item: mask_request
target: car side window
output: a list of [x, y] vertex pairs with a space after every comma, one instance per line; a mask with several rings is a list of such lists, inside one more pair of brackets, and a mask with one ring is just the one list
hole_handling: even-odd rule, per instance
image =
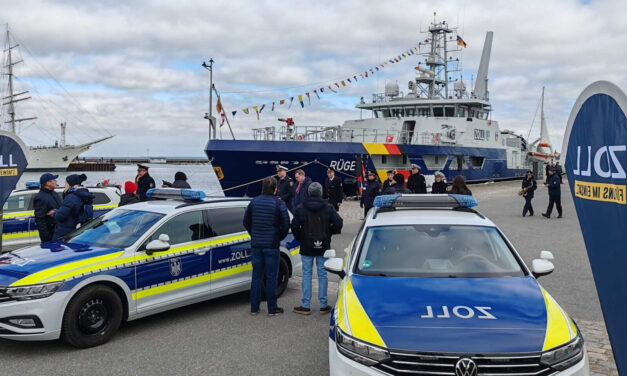
[[208, 209], [207, 213], [209, 220], [210, 231], [212, 232], [211, 236], [221, 236], [246, 231], [243, 225], [243, 219], [246, 207], [230, 207], [228, 208], [220, 208]]
[[16, 195], [9, 197], [3, 206], [3, 212], [6, 213], [25, 211], [29, 209], [30, 202], [34, 196], [31, 194], [19, 194], [21, 195]]
[[111, 203], [111, 201], [107, 195], [105, 193], [101, 192], [92, 192], [94, 195], [93, 205], [98, 205], [107, 204]]
[[171, 218], [157, 229], [146, 242], [147, 243], [158, 238], [162, 234], [167, 234], [170, 239], [170, 244], [173, 245], [204, 239], [210, 237], [211, 235], [203, 219], [202, 211], [198, 210], [192, 212], [184, 213]]

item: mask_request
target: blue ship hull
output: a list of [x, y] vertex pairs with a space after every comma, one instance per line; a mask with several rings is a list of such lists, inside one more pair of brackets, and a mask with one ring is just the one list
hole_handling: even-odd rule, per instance
[[[458, 175], [464, 176], [468, 182], [478, 182], [490, 180], [503, 180], [523, 177], [525, 169], [511, 169], [507, 167], [506, 154], [505, 149], [460, 147], [450, 146], [370, 144], [351, 142], [268, 141], [267, 141], [243, 140], [215, 140], [208, 141], [205, 151], [217, 174], [226, 196], [257, 196], [261, 190], [261, 182], [250, 183], [275, 174], [278, 163], [291, 169], [302, 168], [313, 181], [325, 182], [327, 166], [333, 166], [344, 181], [346, 195], [355, 195], [358, 189], [357, 176], [361, 174], [359, 160], [363, 161], [365, 170], [377, 170], [380, 176], [385, 174], [385, 167], [375, 165], [372, 159], [373, 149], [385, 151], [376, 155], [400, 155], [407, 156], [406, 171], [412, 163], [419, 165], [424, 175], [430, 175], [439, 170], [445, 174], [448, 182]], [[485, 157], [482, 168], [450, 169], [451, 163], [459, 158], [464, 158], [467, 166], [471, 166], [470, 157]], [[423, 155], [444, 155], [449, 157], [442, 169], [429, 169], [423, 159]]]

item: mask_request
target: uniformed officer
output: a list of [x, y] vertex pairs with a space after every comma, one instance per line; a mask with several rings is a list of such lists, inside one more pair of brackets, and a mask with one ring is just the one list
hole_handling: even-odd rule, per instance
[[548, 183], [544, 185], [548, 188], [549, 198], [549, 203], [547, 208], [546, 213], [541, 213], [543, 217], [550, 218], [554, 204], [556, 206], [558, 213], [558, 218], [562, 218], [561, 193], [560, 184], [560, 180], [556, 172], [556, 168], [552, 166], [549, 169]]
[[387, 179], [383, 184], [381, 191], [382, 192], [383, 192], [389, 187], [395, 183], [394, 179], [395, 171], [393, 170], [388, 170], [387, 173]]
[[343, 199], [343, 187], [341, 179], [335, 176], [335, 171], [332, 167], [327, 170], [327, 178], [325, 182], [324, 189], [324, 197], [333, 206], [336, 211], [338, 211]]
[[407, 181], [407, 188], [413, 193], [422, 194], [427, 193], [426, 186], [425, 178], [420, 172], [420, 167], [416, 164], [411, 164], [412, 172]]
[[435, 174], [435, 180], [433, 184], [432, 185], [432, 189], [431, 193], [434, 194], [446, 194], [447, 192], [447, 185], [445, 181], [444, 183], [444, 175], [442, 172], [438, 171]]
[[276, 167], [277, 175], [276, 179], [277, 181], [277, 197], [283, 201], [286, 205], [288, 209], [292, 209], [293, 185], [294, 185], [293, 181], [287, 174], [288, 168], [281, 165], [277, 165]]
[[149, 189], [155, 188], [155, 182], [153, 178], [149, 175], [148, 171], [149, 167], [138, 163], [137, 177], [136, 175], [135, 183], [137, 184], [137, 191], [136, 193], [140, 200], [141, 201], [145, 201], [149, 199], [146, 194]]
[[369, 171], [367, 180], [364, 186], [360, 200], [360, 205], [364, 210], [364, 218], [368, 212], [373, 206], [374, 201], [376, 196], [381, 193], [380, 189], [380, 185], [375, 172], [373, 171]]

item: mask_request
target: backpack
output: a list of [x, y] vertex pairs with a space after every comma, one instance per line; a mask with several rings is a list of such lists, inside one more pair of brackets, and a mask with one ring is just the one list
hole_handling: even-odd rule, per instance
[[324, 252], [329, 244], [331, 235], [330, 232], [328, 220], [323, 209], [316, 211], [307, 211], [303, 227], [303, 233], [305, 234], [304, 245], [310, 250]]
[[93, 219], [94, 215], [93, 206], [92, 204], [83, 204], [79, 212], [78, 219], [78, 224], [83, 224], [92, 219]]

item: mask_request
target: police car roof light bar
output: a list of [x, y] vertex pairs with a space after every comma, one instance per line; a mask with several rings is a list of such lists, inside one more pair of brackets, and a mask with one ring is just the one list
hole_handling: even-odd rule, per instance
[[147, 191], [146, 196], [151, 199], [167, 199], [183, 201], [199, 201], [203, 200], [206, 196], [204, 192], [199, 190], [186, 189], [164, 188], [154, 188]]
[[40, 189], [40, 183], [36, 181], [30, 181], [25, 183], [26, 189], [30, 190], [39, 189]]
[[473, 196], [453, 194], [396, 194], [394, 195], [383, 195], [375, 197], [374, 207], [381, 208], [462, 208], [469, 208], [477, 206], [477, 201]]

